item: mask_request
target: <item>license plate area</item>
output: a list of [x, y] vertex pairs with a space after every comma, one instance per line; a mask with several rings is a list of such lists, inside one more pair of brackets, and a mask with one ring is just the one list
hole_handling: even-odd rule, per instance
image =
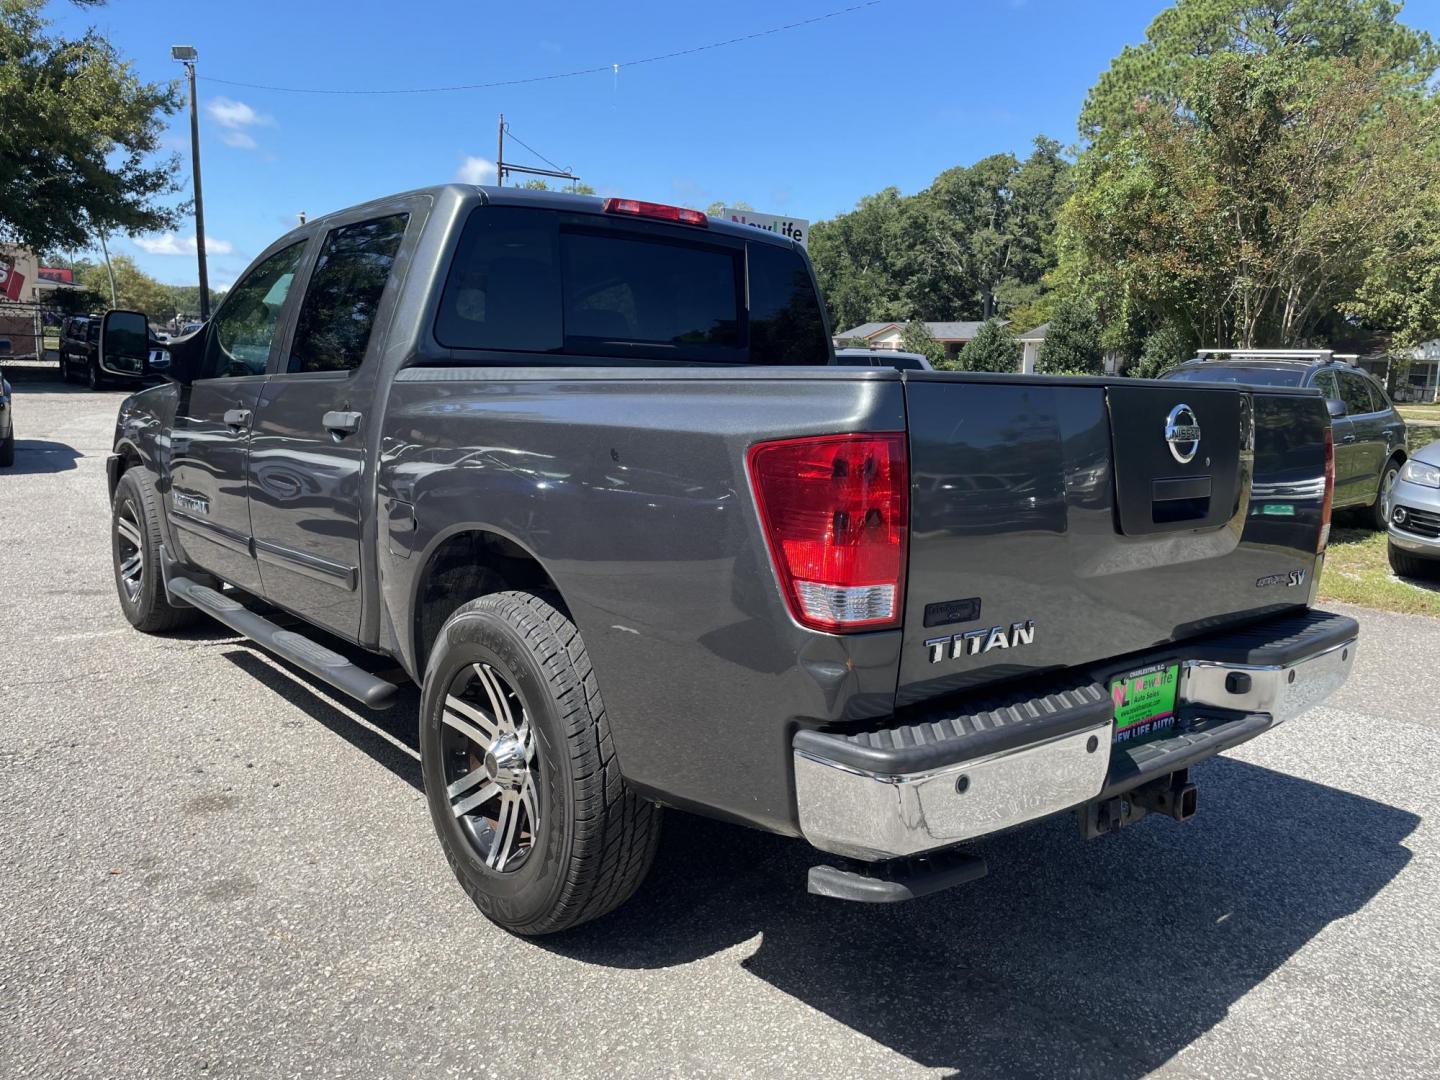
[[1113, 743], [1131, 743], [1169, 733], [1174, 728], [1180, 673], [1179, 661], [1166, 661], [1130, 672], [1111, 681], [1109, 688], [1114, 710]]

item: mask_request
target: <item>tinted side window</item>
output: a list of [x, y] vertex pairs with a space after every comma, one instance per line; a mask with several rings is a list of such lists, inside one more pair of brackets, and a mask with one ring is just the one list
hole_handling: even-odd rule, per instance
[[469, 217], [456, 250], [438, 314], [435, 332], [438, 342], [451, 347], [542, 352], [558, 351], [563, 344], [558, 256], [558, 237], [553, 214], [505, 207], [477, 209]]
[[1362, 377], [1353, 373], [1341, 371], [1337, 373], [1340, 385], [1340, 392], [1350, 414], [1364, 414], [1374, 411], [1368, 386]]
[[1338, 399], [1340, 395], [1334, 371], [1324, 370], [1319, 372], [1314, 376], [1312, 385], [1320, 390], [1327, 399]]
[[313, 272], [300, 311], [288, 367], [289, 372], [350, 370], [358, 367], [363, 360], [383, 291], [405, 232], [408, 215], [402, 214], [336, 228], [327, 235]]
[[198, 378], [210, 378], [264, 374], [269, 352], [295, 271], [306, 244], [302, 240], [270, 256], [231, 289], [211, 322], [204, 361]]
[[796, 251], [764, 243], [748, 245], [750, 362], [757, 364], [790, 364], [823, 362], [830, 352], [818, 299], [804, 260]]
[[1372, 402], [1372, 411], [1378, 412], [1390, 409], [1390, 403], [1381, 386], [1374, 378], [1366, 377], [1366, 383], [1369, 390]]

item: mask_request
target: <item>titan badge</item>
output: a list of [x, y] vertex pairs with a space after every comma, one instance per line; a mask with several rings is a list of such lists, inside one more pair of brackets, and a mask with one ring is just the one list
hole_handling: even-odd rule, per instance
[[978, 655], [997, 649], [1006, 649], [1030, 645], [1034, 643], [1035, 625], [1033, 619], [1014, 623], [1008, 627], [996, 626], [924, 640], [924, 644], [928, 650], [930, 663], [938, 663], [947, 657], [957, 659], [964, 655]]

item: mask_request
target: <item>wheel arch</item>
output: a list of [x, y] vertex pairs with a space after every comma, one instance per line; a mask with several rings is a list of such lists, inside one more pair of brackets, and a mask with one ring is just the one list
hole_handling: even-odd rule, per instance
[[477, 597], [506, 590], [544, 591], [565, 607], [561, 591], [543, 562], [531, 549], [507, 532], [479, 523], [457, 523], [437, 535], [427, 547], [411, 589], [411, 610], [407, 633], [408, 653], [416, 682], [421, 681], [435, 639], [447, 618], [458, 608]]

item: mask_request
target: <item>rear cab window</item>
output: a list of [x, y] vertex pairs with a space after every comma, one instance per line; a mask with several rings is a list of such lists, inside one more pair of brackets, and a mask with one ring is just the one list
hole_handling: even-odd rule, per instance
[[570, 356], [603, 357], [646, 363], [828, 364], [829, 341], [807, 263], [797, 251], [771, 243], [747, 241], [694, 228], [662, 226], [525, 207], [485, 206], [470, 212], [450, 267], [435, 324], [436, 341], [449, 348]]

